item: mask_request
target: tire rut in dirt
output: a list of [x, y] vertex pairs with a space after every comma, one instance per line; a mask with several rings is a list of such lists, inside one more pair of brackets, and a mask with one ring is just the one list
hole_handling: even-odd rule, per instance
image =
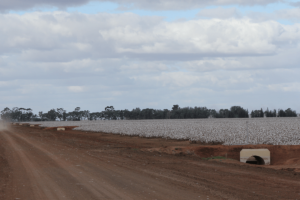
[[[29, 176], [21, 177], [17, 178], [17, 182], [22, 183], [28, 182], [24, 187], [27, 185], [33, 188], [33, 195], [34, 199], [64, 199], [67, 197], [74, 199], [82, 199], [86, 198], [91, 199], [96, 199], [98, 198], [88, 191], [88, 189], [83, 186], [77, 184], [79, 181], [72, 176], [67, 170], [58, 165], [56, 161], [51, 158], [44, 152], [28, 143], [24, 140], [17, 136], [12, 132], [7, 132], [7, 130], [4, 134], [6, 141], [11, 144], [15, 148], [14, 150], [18, 155], [26, 171]], [[22, 185], [17, 185], [16, 188], [22, 188]], [[17, 193], [13, 194], [10, 194], [15, 196], [19, 194]], [[28, 194], [30, 199], [32, 195]], [[65, 190], [61, 190], [62, 187]]]
[[6, 190], [8, 186], [9, 182], [9, 174], [11, 174], [11, 172], [10, 167], [6, 158], [4, 144], [4, 140], [1, 136], [3, 134], [1, 130], [0, 134], [0, 199], [5, 199]]

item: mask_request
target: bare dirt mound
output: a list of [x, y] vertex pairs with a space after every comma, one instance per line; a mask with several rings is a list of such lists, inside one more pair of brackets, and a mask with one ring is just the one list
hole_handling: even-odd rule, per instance
[[295, 159], [290, 159], [285, 162], [284, 164], [287, 165], [300, 165], [300, 158], [293, 158]]
[[300, 158], [299, 158], [300, 156], [296, 157], [298, 158], [294, 158], [286, 160], [286, 161], [279, 165], [274, 165], [270, 166], [270, 168], [286, 171], [300, 172]]

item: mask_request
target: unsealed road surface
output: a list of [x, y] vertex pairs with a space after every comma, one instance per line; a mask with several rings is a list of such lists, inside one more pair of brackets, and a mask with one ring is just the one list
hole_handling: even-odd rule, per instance
[[59, 200], [76, 199], [80, 200], [137, 199], [166, 200], [223, 199], [300, 199], [300, 174], [293, 172], [277, 171], [270, 169], [203, 160], [195, 155], [173, 155], [148, 151], [148, 149], [175, 146], [188, 145], [188, 142], [160, 139], [150, 139], [99, 133], [89, 133], [77, 131], [71, 131], [59, 132], [51, 130], [46, 131], [38, 128], [20, 127], [13, 127], [8, 130], [0, 131], [0, 200], [7, 200], [19, 199], [24, 200]]

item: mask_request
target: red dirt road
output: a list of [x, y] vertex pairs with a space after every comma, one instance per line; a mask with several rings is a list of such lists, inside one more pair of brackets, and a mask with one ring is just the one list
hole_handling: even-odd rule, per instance
[[179, 141], [160, 139], [149, 139], [108, 134], [73, 131], [58, 132], [53, 130], [42, 130], [38, 128], [20, 127], [14, 127], [9, 130], [0, 131], [0, 200], [22, 199], [37, 200], [76, 199], [80, 200], [117, 199], [159, 199], [163, 200], [174, 199], [286, 199], [300, 199], [300, 173], [230, 163], [203, 160], [198, 156], [181, 154], [173, 155], [154, 151], [149, 153], [149, 149], [169, 148], [175, 146], [183, 148], [189, 146], [196, 147], [198, 144], [190, 144], [185, 141]]

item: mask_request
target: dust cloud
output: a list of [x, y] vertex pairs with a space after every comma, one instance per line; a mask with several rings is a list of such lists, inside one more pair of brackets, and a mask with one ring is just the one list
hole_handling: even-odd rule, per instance
[[0, 121], [0, 131], [8, 130], [9, 128], [9, 126], [10, 124], [4, 121]]

